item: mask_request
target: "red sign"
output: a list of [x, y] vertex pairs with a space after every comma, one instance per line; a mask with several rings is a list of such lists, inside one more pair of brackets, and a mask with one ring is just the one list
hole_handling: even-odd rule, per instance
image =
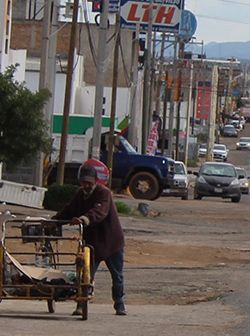
[[155, 155], [157, 148], [157, 142], [159, 138], [158, 131], [159, 122], [158, 120], [152, 123], [152, 127], [150, 132], [147, 144], [146, 153], [150, 155]]
[[121, 27], [126, 28], [133, 29], [139, 24], [141, 30], [147, 30], [148, 25], [150, 20], [150, 13], [152, 13], [152, 29], [156, 31], [161, 31], [178, 32], [181, 19], [181, 14], [184, 4], [183, 0], [165, 0], [164, 3], [161, 1], [155, 1], [151, 3], [147, 0], [121, 0], [121, 9], [120, 13], [121, 17]]
[[211, 105], [211, 82], [209, 81], [198, 81], [197, 90], [197, 103], [196, 118], [199, 119], [208, 120], [210, 115]]
[[[128, 22], [136, 22], [147, 23], [149, 22], [150, 4], [140, 3], [131, 3], [128, 13], [126, 18]], [[153, 7], [153, 11], [156, 11], [156, 15], [154, 21], [154, 23], [159, 24], [171, 24], [175, 11], [175, 7], [164, 6], [160, 6], [156, 4], [151, 7]]]
[[109, 176], [109, 171], [106, 165], [102, 162], [98, 160], [94, 159], [90, 159], [86, 161], [85, 160], [84, 165], [88, 165], [92, 166], [96, 169], [97, 173], [97, 183], [99, 184], [106, 185], [108, 184]]

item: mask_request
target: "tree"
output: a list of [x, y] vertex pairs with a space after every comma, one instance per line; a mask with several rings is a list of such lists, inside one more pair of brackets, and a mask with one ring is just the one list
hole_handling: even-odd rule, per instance
[[39, 151], [49, 154], [51, 146], [51, 141], [48, 134], [48, 122], [44, 119], [43, 108], [49, 96], [49, 91], [45, 89], [34, 93], [25, 87], [25, 83], [20, 83], [14, 80], [14, 74], [18, 65], [8, 67], [4, 73], [0, 73], [0, 160], [5, 164], [6, 168], [10, 169], [15, 167], [22, 162], [27, 163], [35, 160]]

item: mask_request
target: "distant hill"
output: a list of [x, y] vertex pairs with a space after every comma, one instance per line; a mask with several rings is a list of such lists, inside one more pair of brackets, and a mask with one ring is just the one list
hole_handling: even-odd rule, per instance
[[234, 57], [240, 60], [250, 60], [250, 41], [246, 42], [223, 42], [219, 43], [217, 42], [213, 42], [209, 43], [204, 46], [204, 51], [205, 53], [207, 58], [220, 59], [225, 59]]

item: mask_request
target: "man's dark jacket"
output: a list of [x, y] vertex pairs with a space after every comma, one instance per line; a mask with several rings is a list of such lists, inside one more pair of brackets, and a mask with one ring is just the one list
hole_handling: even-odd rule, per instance
[[95, 189], [88, 199], [84, 199], [84, 195], [81, 187], [70, 203], [65, 206], [62, 211], [59, 211], [53, 218], [55, 219], [70, 220], [74, 217], [87, 216], [90, 222], [85, 231], [85, 237], [86, 243], [92, 245], [94, 248], [96, 261], [101, 261], [106, 259], [114, 253], [124, 247], [124, 236], [115, 205], [113, 201], [111, 193], [109, 189], [101, 185], [96, 185]]

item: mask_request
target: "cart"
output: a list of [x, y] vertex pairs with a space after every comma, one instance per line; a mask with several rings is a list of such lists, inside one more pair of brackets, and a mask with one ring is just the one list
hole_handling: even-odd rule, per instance
[[93, 294], [93, 282], [92, 275], [94, 255], [93, 247], [85, 244], [84, 238], [84, 227], [81, 223], [79, 226], [69, 226], [68, 222], [42, 218], [40, 217], [27, 217], [5, 220], [2, 225], [2, 238], [0, 244], [0, 301], [13, 299], [18, 300], [46, 300], [49, 313], [55, 313], [55, 302], [73, 300], [80, 303], [82, 308], [82, 320], [88, 320], [88, 302], [91, 298]]

